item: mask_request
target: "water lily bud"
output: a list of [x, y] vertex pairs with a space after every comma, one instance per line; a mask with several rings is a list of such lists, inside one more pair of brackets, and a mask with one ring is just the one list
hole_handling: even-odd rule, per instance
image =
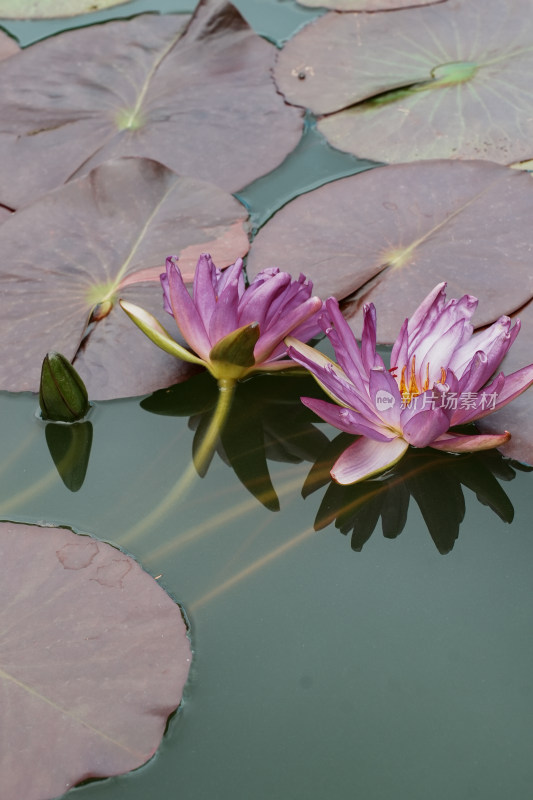
[[55, 421], [74, 422], [83, 418], [89, 410], [89, 404], [87, 390], [82, 380], [73, 366], [64, 356], [51, 350], [45, 357], [43, 361], [39, 394], [39, 402], [43, 419]]

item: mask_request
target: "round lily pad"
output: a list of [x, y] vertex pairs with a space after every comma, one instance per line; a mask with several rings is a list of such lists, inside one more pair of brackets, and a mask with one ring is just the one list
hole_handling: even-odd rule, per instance
[[20, 51], [18, 44], [12, 38], [2, 31], [0, 31], [0, 61], [1, 61], [13, 55], [14, 55]]
[[428, 5], [445, 1], [443, 0], [298, 0], [298, 4], [308, 7], [315, 8], [326, 8], [338, 11], [347, 12], [372, 12], [394, 10], [404, 8]]
[[530, 78], [533, 67], [533, 17], [529, 0], [448, 0], [442, 3], [381, 14], [329, 14], [309, 25], [287, 43], [279, 57], [275, 73], [277, 84], [289, 102], [310, 108], [315, 114], [326, 115], [317, 126], [333, 146], [367, 159], [391, 163], [440, 158], [481, 158], [505, 164], [533, 157], [533, 95]]
[[35, 19], [69, 17], [97, 11], [128, 2], [130, 0], [16, 0], [15, 4], [13, 0], [0, 0], [0, 17], [12, 19]]
[[533, 230], [530, 222], [533, 203], [533, 182], [529, 174], [483, 161], [466, 162], [439, 160], [414, 164], [383, 166], [331, 183], [299, 197], [280, 210], [257, 234], [248, 257], [248, 271], [251, 278], [269, 264], [296, 274], [302, 271], [314, 282], [314, 290], [323, 298], [333, 295], [344, 301], [344, 312], [357, 335], [361, 333], [363, 304], [374, 301], [378, 314], [378, 337], [381, 342], [394, 342], [404, 320], [439, 281], [448, 280], [448, 297], [472, 294], [481, 300], [473, 322], [479, 327], [519, 308], [533, 296]]
[[302, 130], [302, 112], [285, 104], [270, 76], [277, 49], [253, 32], [235, 8], [222, 0], [201, 3], [187, 26], [182, 16], [149, 14], [71, 31], [41, 41], [23, 51], [15, 60], [8, 59], [0, 72], [0, 203], [14, 209], [27, 204], [46, 192], [114, 157], [132, 156], [156, 159], [178, 173], [208, 180], [232, 192], [276, 167], [298, 143]]
[[200, 253], [210, 252], [216, 264], [222, 268], [247, 252], [248, 240], [245, 228], [247, 212], [236, 199], [212, 184], [177, 175], [155, 161], [130, 158], [109, 162], [93, 170], [88, 176], [73, 181], [14, 214], [0, 225], [0, 335], [3, 345], [0, 360], [0, 388], [12, 391], [38, 390], [42, 360], [47, 352], [54, 349], [72, 361], [86, 384], [91, 400], [145, 394], [180, 381], [190, 372], [189, 365], [157, 348], [140, 332], [117, 304], [120, 296], [149, 309], [173, 335], [178, 333], [174, 320], [164, 310], [159, 275], [164, 269], [166, 255], [178, 254], [186, 278], [191, 277]]
[[2, 724], [0, 762], [3, 800], [46, 800], [62, 794], [74, 785], [89, 778], [116, 775], [133, 769], [149, 760], [161, 742], [168, 716], [179, 706], [192, 657], [184, 619], [178, 606], [134, 560], [109, 545], [67, 530], [6, 523], [0, 523], [0, 686], [2, 693]]

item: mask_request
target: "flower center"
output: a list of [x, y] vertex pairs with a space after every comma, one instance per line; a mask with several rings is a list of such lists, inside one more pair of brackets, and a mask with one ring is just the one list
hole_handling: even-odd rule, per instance
[[[409, 366], [405, 364], [402, 368], [399, 383], [399, 387], [402, 399], [403, 405], [409, 405], [413, 398], [428, 390], [430, 386], [429, 370], [430, 366], [428, 361], [426, 366], [425, 377], [423, 381], [418, 382], [416, 372], [416, 358], [414, 355]], [[445, 383], [446, 377], [446, 370], [441, 366], [441, 383]], [[399, 367], [395, 367], [390, 370], [398, 382], [398, 379], [394, 373]]]

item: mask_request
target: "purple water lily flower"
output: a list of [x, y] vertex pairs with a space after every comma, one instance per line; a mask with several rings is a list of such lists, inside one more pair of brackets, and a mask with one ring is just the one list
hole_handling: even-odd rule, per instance
[[289, 333], [305, 342], [320, 331], [319, 313], [323, 308], [323, 302], [317, 297], [311, 297], [312, 285], [302, 274], [296, 281], [287, 273], [272, 268], [261, 271], [246, 289], [241, 258], [223, 272], [217, 268], [208, 254], [202, 254], [195, 270], [192, 298], [185, 285], [175, 257], [166, 258], [166, 273], [161, 275], [165, 310], [174, 317], [181, 333], [192, 352], [178, 345], [151, 314], [128, 302], [121, 301], [122, 307], [139, 327], [160, 347], [188, 361], [205, 366], [219, 380], [234, 381], [245, 377], [254, 372], [284, 369], [296, 365], [288, 359], [280, 360], [288, 353], [284, 340]]
[[468, 295], [446, 302], [445, 283], [440, 283], [424, 300], [410, 319], [405, 320], [391, 353], [391, 366], [389, 370], [376, 352], [376, 314], [373, 303], [364, 307], [364, 323], [360, 348], [336, 301], [330, 297], [320, 322], [335, 351], [338, 364], [292, 337], [287, 340], [290, 357], [309, 369], [335, 404], [320, 399], [302, 398], [303, 403], [334, 427], [361, 436], [343, 452], [334, 465], [330, 475], [339, 483], [350, 484], [386, 470], [400, 460], [410, 445], [458, 453], [498, 447], [510, 438], [510, 434], [462, 434], [449, 430], [454, 426], [472, 422], [507, 404], [533, 383], [533, 364], [507, 376], [494, 373], [520, 331], [519, 320], [513, 327], [509, 317], [503, 316], [489, 328], [474, 335], [470, 319], [477, 305], [477, 298]]

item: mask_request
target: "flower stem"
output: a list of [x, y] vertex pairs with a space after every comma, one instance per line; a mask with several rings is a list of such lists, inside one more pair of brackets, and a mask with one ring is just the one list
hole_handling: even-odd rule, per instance
[[193, 454], [193, 460], [195, 468], [199, 475], [203, 477], [211, 460], [214, 453], [219, 436], [224, 426], [230, 411], [236, 386], [236, 380], [220, 378], [218, 382], [219, 393], [216, 407], [210, 420], [207, 429], [203, 434], [199, 445]]
[[207, 469], [216, 447], [217, 440], [229, 414], [236, 386], [235, 380], [218, 379], [219, 394], [217, 404], [207, 429], [196, 452], [193, 456], [193, 460], [177, 482], [165, 496], [160, 503], [135, 525], [120, 540], [121, 545], [129, 544], [140, 537], [148, 529], [158, 522], [186, 493], [194, 482], [198, 474], [203, 475]]

